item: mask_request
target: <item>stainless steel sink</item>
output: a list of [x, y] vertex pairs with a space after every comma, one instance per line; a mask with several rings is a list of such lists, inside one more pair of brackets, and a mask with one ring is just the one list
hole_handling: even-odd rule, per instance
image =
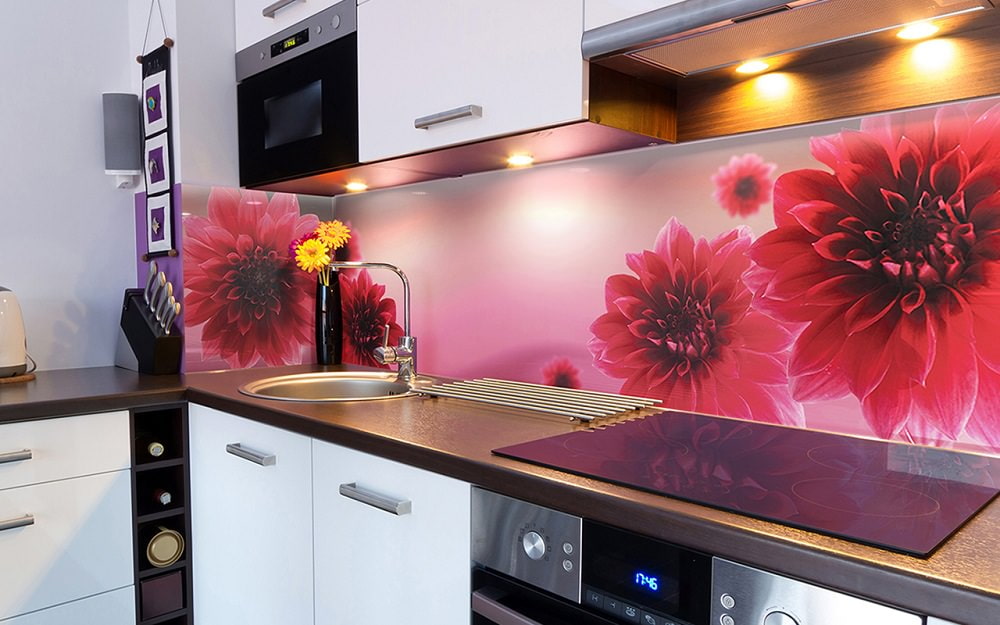
[[238, 389], [243, 394], [257, 398], [287, 401], [317, 402], [359, 401], [391, 399], [409, 396], [414, 394], [408, 384], [397, 380], [396, 372], [357, 372], [339, 371], [296, 374], [265, 378], [245, 384]]

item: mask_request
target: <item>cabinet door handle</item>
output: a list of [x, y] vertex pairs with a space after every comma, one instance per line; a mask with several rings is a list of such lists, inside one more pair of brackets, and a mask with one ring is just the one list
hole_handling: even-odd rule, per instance
[[279, 0], [262, 9], [262, 16], [273, 19], [278, 11], [298, 1], [306, 1], [304, 0]]
[[412, 505], [410, 500], [398, 500], [358, 487], [356, 483], [346, 483], [340, 485], [339, 491], [342, 496], [358, 501], [396, 515], [403, 515], [410, 514], [412, 509]]
[[414, 119], [414, 127], [417, 129], [427, 129], [432, 126], [449, 121], [470, 117], [481, 118], [483, 113], [482, 106], [470, 104], [465, 106], [421, 117]]
[[481, 616], [498, 625], [542, 625], [536, 621], [515, 611], [497, 600], [503, 594], [491, 588], [477, 590], [472, 593], [472, 611], [476, 614]]
[[264, 466], [276, 465], [276, 455], [257, 451], [249, 448], [243, 447], [241, 443], [232, 443], [226, 445], [226, 451], [231, 454], [259, 465]]
[[32, 452], [29, 448], [23, 450], [13, 451], [4, 453], [0, 453], [0, 464], [15, 462], [32, 459]]
[[0, 531], [8, 530], [33, 525], [34, 523], [34, 519], [33, 515], [27, 514], [24, 516], [12, 519], [0, 521]]

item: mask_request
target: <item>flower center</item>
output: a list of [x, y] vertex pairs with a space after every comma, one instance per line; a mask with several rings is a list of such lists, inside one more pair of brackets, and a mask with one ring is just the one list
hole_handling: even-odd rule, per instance
[[252, 255], [245, 255], [240, 257], [236, 271], [236, 275], [232, 277], [232, 283], [241, 290], [242, 298], [255, 305], [263, 305], [272, 299], [276, 299], [276, 291], [280, 281], [280, 264], [277, 254], [274, 250], [265, 250], [257, 246]]
[[734, 191], [735, 195], [742, 199], [750, 199], [755, 197], [757, 193], [758, 185], [754, 177], [750, 176], [746, 176], [739, 179], [735, 186]]
[[[682, 376], [691, 366], [693, 361], [705, 359], [711, 354], [715, 344], [716, 322], [712, 317], [709, 303], [689, 295], [683, 300], [667, 293], [667, 311], [655, 319], [651, 319], [655, 324], [656, 330], [647, 334], [648, 339], [668, 352], [673, 359], [681, 361], [685, 364], [679, 372]], [[651, 318], [656, 313], [649, 313]]]
[[880, 246], [880, 260], [884, 273], [898, 282], [905, 292], [919, 286], [925, 289], [941, 285], [955, 285], [966, 266], [966, 259], [975, 240], [973, 226], [962, 219], [963, 210], [946, 202], [940, 196], [932, 198], [925, 192], [915, 206], [907, 210], [896, 212], [896, 218], [884, 221], [880, 232], [869, 232], [867, 237]]

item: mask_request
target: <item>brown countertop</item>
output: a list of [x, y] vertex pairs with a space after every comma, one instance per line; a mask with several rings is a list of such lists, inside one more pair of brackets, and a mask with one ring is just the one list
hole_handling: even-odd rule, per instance
[[491, 449], [561, 433], [581, 427], [555, 418], [454, 400], [413, 397], [386, 401], [317, 404], [257, 400], [237, 393], [240, 384], [268, 375], [318, 370], [306, 366], [190, 374], [186, 376], [146, 376], [114, 367], [42, 371], [33, 382], [0, 386], [0, 423], [132, 408], [187, 400], [471, 482], [496, 491], [822, 585], [968, 625], [996, 625], [1000, 611], [1000, 499], [993, 502], [928, 559], [916, 558], [682, 501], [494, 456]]
[[237, 386], [267, 375], [318, 370], [314, 367], [289, 367], [272, 370], [252, 370], [191, 374], [186, 379], [190, 401], [461, 479], [505, 494], [844, 591], [968, 625], [996, 625], [1000, 611], [1000, 498], [994, 501], [927, 559], [917, 558], [645, 492], [495, 456], [491, 449], [565, 432], [581, 427], [555, 418], [450, 399], [415, 397], [382, 401], [316, 404], [259, 400], [238, 394]]
[[0, 423], [101, 412], [182, 401], [186, 398], [183, 376], [151, 376], [116, 367], [102, 367], [44, 371], [36, 372], [35, 380], [0, 385]]

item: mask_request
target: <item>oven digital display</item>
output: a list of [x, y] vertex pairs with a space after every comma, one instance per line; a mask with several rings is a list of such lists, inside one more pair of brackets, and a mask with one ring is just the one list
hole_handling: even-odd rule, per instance
[[280, 41], [271, 44], [271, 57], [273, 58], [291, 50], [299, 47], [309, 41], [309, 29], [304, 29]]
[[583, 584], [608, 597], [615, 597], [640, 609], [665, 615], [691, 623], [708, 623], [711, 577], [711, 557], [666, 542], [585, 520], [583, 535], [582, 578]]

